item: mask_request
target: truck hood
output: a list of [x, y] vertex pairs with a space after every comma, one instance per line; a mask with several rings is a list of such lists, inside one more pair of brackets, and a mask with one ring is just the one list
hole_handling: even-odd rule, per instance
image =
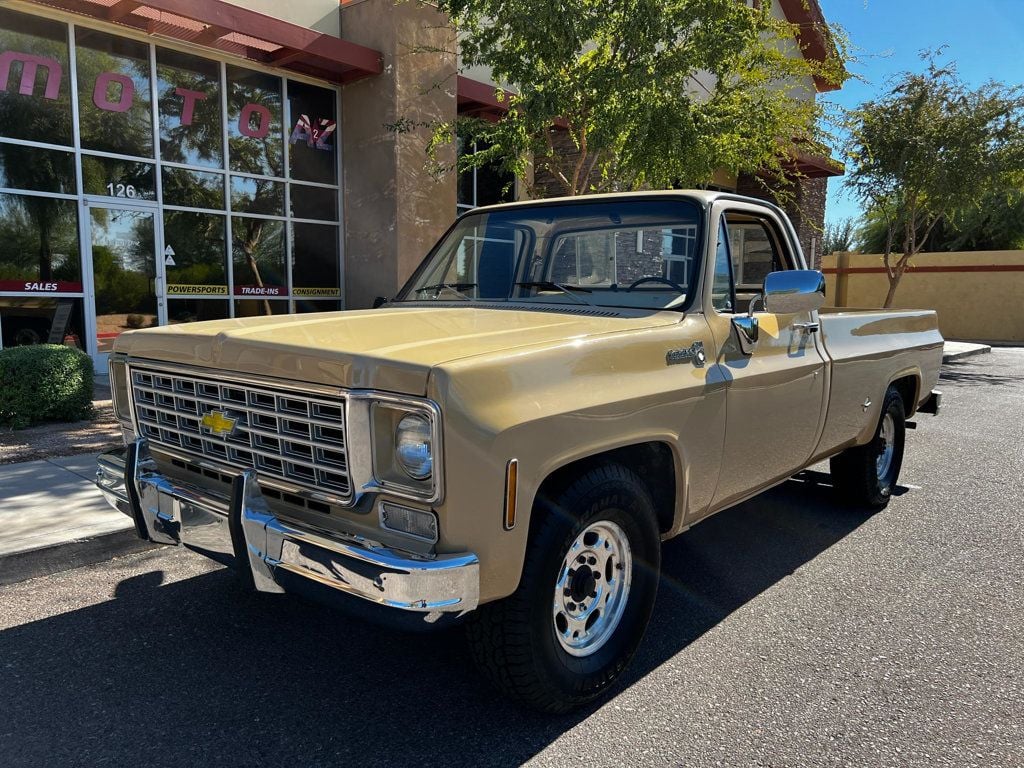
[[211, 321], [126, 332], [117, 338], [113, 351], [134, 357], [340, 387], [377, 389], [412, 395], [424, 395], [430, 368], [453, 360], [528, 346], [572, 342], [589, 336], [679, 323], [682, 315], [674, 311], [596, 310], [575, 307], [562, 311], [503, 308], [416, 306], [368, 310]]

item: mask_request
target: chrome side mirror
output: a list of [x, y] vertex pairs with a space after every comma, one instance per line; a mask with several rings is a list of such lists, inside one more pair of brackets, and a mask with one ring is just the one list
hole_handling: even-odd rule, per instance
[[741, 351], [745, 355], [751, 355], [758, 340], [759, 334], [759, 327], [757, 318], [752, 315], [740, 315], [733, 318], [732, 322], [735, 328]]
[[825, 297], [825, 282], [823, 274], [816, 270], [791, 270], [770, 273], [765, 277], [763, 299], [765, 310], [774, 314], [792, 314], [815, 311], [823, 305]]

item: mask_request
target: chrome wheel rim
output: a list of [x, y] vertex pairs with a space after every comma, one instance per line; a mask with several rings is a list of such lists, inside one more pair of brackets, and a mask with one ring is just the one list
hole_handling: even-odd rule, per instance
[[632, 572], [632, 556], [628, 538], [617, 524], [606, 520], [592, 523], [578, 535], [564, 556], [555, 585], [552, 618], [553, 631], [561, 648], [572, 656], [583, 657], [595, 653], [611, 638], [621, 620], [629, 595]]
[[888, 474], [892, 464], [894, 452], [895, 423], [891, 414], [887, 413], [884, 416], [879, 433], [880, 449], [879, 454], [876, 460], [876, 470], [878, 479], [883, 480]]

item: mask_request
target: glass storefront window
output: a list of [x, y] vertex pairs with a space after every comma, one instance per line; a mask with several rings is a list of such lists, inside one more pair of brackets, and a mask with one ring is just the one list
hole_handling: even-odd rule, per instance
[[73, 142], [69, 77], [68, 30], [64, 24], [0, 8], [0, 48], [8, 63], [7, 82], [0, 84], [0, 136], [70, 146]]
[[220, 67], [216, 62], [158, 47], [156, 53], [161, 159], [191, 165], [223, 166], [223, 140], [220, 77]]
[[337, 119], [335, 103], [335, 93], [331, 90], [294, 81], [288, 81], [288, 94], [292, 125], [289, 126], [289, 162], [291, 178], [334, 185], [337, 181]]
[[284, 216], [284, 183], [269, 180], [235, 176], [231, 176], [231, 207], [234, 212]]
[[97, 206], [90, 208], [90, 222], [92, 265], [96, 297], [97, 348], [99, 352], [109, 352], [116, 337], [126, 330], [157, 325], [157, 302], [154, 285], [156, 270], [154, 255], [154, 214], [146, 211], [122, 210]]
[[145, 43], [118, 37], [79, 26], [76, 30], [76, 50], [80, 138], [82, 148], [141, 157], [153, 157], [153, 132], [151, 102], [149, 46]]
[[331, 301], [300, 299], [294, 300], [294, 311], [297, 313], [312, 313], [334, 311], [339, 311], [341, 307], [340, 301], [336, 300]]
[[259, 299], [240, 299], [235, 301], [235, 317], [251, 317], [289, 314], [289, 302], [285, 300]]
[[0, 143], [0, 186], [15, 189], [72, 194], [76, 193], [74, 156], [71, 152], [41, 149], [10, 143]]
[[35, 195], [21, 195], [0, 193], [0, 290], [33, 293], [82, 292], [82, 284], [79, 249], [77, 205], [75, 201]]
[[164, 166], [162, 170], [162, 188], [163, 200], [165, 204], [196, 208], [223, 209], [225, 204], [224, 187], [224, 175], [216, 172], [202, 172]]
[[227, 66], [228, 87], [229, 153], [231, 170], [248, 173], [279, 177], [283, 175], [282, 80], [278, 77], [233, 66]]
[[5, 347], [50, 343], [73, 346], [84, 349], [82, 298], [66, 298], [32, 297], [20, 298], [0, 297], [0, 344]]
[[167, 211], [164, 215], [164, 240], [165, 246], [163, 254], [168, 296], [228, 296], [225, 239], [226, 216], [202, 213]]
[[229, 317], [229, 306], [227, 300], [204, 299], [198, 298], [173, 298], [168, 301], [168, 324], [173, 324], [223, 319]]
[[338, 221], [338, 199], [336, 190], [326, 188], [292, 184], [290, 197], [291, 213], [294, 218], [334, 221]]
[[83, 190], [87, 194], [131, 200], [157, 200], [154, 164], [130, 160], [86, 155], [81, 157]]
[[232, 246], [234, 277], [234, 295], [241, 296], [287, 297], [287, 278], [285, 266], [285, 228], [283, 222], [259, 218], [239, 217], [232, 217]]
[[293, 296], [297, 298], [333, 298], [339, 296], [339, 232], [337, 226], [302, 223], [294, 223], [292, 227], [293, 245]]

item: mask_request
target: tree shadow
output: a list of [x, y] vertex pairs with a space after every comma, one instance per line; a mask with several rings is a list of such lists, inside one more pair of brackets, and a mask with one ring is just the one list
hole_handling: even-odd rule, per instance
[[979, 364], [981, 361], [965, 359], [951, 361], [943, 364], [940, 373], [939, 380], [943, 381], [981, 385], [1003, 385], [1020, 383], [1022, 376], [1006, 375], [992, 372], [990, 367]]
[[[473, 669], [458, 628], [418, 636], [389, 631], [297, 598], [251, 594], [242, 590], [231, 571], [224, 569], [165, 585], [160, 556], [152, 558], [152, 569], [118, 584], [114, 599], [0, 632], [0, 687], [5, 693], [0, 720], [0, 749], [5, 765], [124, 764], [338, 765], [521, 764], [601, 705], [562, 717], [545, 717], [518, 709], [482, 683]], [[649, 674], [740, 607], [849, 534], [867, 519], [866, 514], [836, 505], [827, 487], [794, 479], [749, 502], [716, 515], [664, 547], [662, 587], [646, 640], [618, 690]]]

